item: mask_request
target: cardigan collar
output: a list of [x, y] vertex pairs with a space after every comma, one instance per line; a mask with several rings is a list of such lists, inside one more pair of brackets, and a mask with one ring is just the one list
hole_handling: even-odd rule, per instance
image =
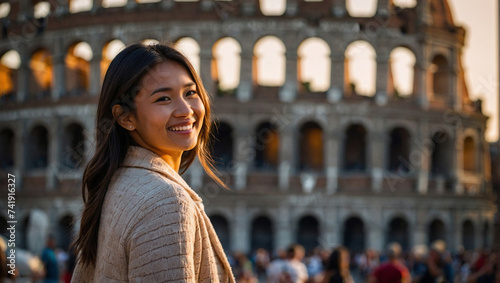
[[193, 191], [190, 187], [180, 175], [167, 164], [160, 156], [153, 152], [149, 150], [139, 146], [129, 146], [126, 155], [121, 167], [141, 168], [159, 173], [178, 184], [185, 189], [194, 201], [201, 202], [202, 200], [195, 191]]

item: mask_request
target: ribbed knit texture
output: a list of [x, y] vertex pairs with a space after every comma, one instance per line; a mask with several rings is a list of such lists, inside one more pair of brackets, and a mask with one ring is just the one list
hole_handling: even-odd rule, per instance
[[114, 176], [108, 189], [103, 207], [98, 239], [98, 249], [96, 266], [84, 266], [78, 262], [71, 282], [235, 282], [231, 269], [218, 238], [209, 219], [205, 213], [201, 198], [187, 185], [180, 175], [155, 153], [138, 146], [130, 146], [123, 164]]

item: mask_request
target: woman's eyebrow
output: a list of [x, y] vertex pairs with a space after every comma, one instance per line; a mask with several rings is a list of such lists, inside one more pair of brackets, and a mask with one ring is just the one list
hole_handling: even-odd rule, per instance
[[[151, 96], [155, 94], [155, 93], [162, 92], [167, 92], [172, 91], [172, 88], [170, 87], [162, 87], [153, 91], [150, 95]], [[197, 85], [193, 82], [187, 82], [183, 87], [183, 88], [187, 88], [192, 86], [196, 86]]]

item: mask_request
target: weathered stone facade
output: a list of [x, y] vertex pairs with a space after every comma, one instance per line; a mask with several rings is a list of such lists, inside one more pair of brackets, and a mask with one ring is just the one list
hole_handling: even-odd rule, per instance
[[[51, 12], [45, 19], [33, 19], [33, 1], [21, 0], [12, 3], [0, 41], [0, 56], [10, 50], [18, 51], [21, 59], [19, 68], [9, 72], [15, 86], [1, 97], [0, 119], [2, 170], [15, 174], [17, 189], [16, 217], [20, 224], [19, 245], [38, 252], [44, 242], [35, 236], [42, 230], [60, 235], [60, 242], [67, 246], [68, 221], [80, 213], [82, 163], [91, 156], [95, 132], [94, 117], [102, 75], [106, 67], [105, 46], [115, 38], [127, 44], [148, 39], [173, 42], [189, 36], [199, 44], [200, 74], [208, 91], [213, 94], [214, 114], [220, 125], [214, 152], [221, 160], [220, 171], [232, 190], [226, 191], [218, 187], [194, 164], [185, 177], [204, 199], [206, 208], [227, 250], [250, 252], [258, 246], [276, 250], [296, 241], [310, 248], [319, 244], [327, 248], [343, 243], [356, 252], [370, 247], [381, 251], [388, 241], [398, 240], [406, 249], [438, 239], [445, 239], [452, 251], [463, 245], [469, 249], [492, 246], [496, 207], [491, 186], [490, 149], [484, 137], [487, 118], [481, 113], [480, 104], [469, 100], [461, 62], [465, 30], [454, 24], [446, 0], [422, 0], [413, 8], [400, 9], [387, 0], [379, 0], [374, 15], [369, 17], [351, 17], [346, 8], [347, 0], [327, 0], [316, 2], [287, 0], [285, 13], [279, 17], [262, 15], [257, 0], [177, 2], [170, 0], [144, 4], [129, 0], [125, 7], [103, 8], [101, 0], [94, 0], [92, 10], [69, 14], [69, 2], [50, 2]], [[298, 50], [302, 42], [312, 37], [322, 39], [330, 50], [330, 85], [326, 91], [310, 91], [300, 79], [301, 68]], [[258, 85], [254, 46], [262, 38], [271, 34], [284, 44], [284, 82], [279, 86]], [[346, 49], [360, 39], [375, 49], [376, 76], [374, 95], [358, 95], [350, 77]], [[224, 37], [232, 37], [240, 46], [239, 84], [235, 90], [222, 91], [214, 79], [213, 46]], [[398, 47], [405, 47], [415, 56], [412, 91], [409, 96], [399, 96], [394, 86], [390, 52]], [[69, 69], [69, 55], [77, 42], [88, 42], [92, 51], [92, 59], [80, 63], [81, 69]], [[5, 223], [7, 209], [2, 201], [1, 214]], [[43, 78], [37, 74], [36, 64], [42, 65]], [[7, 186], [2, 173], [2, 189]]]

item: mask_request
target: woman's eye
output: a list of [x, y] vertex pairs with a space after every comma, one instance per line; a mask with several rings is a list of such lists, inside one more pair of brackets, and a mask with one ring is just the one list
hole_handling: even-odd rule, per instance
[[166, 96], [163, 96], [159, 98], [154, 102], [169, 101], [170, 101], [170, 98]]
[[189, 96], [198, 94], [197, 93], [197, 92], [193, 90], [189, 91], [188, 91], [186, 95]]

